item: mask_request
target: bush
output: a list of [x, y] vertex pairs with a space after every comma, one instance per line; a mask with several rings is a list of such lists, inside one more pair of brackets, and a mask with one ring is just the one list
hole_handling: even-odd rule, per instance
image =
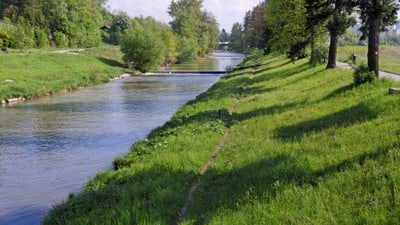
[[48, 40], [47, 33], [43, 30], [39, 29], [35, 29], [35, 43], [37, 48], [42, 48], [47, 46], [48, 44]]
[[314, 48], [311, 54], [310, 63], [313, 66], [315, 66], [319, 64], [325, 63], [328, 57], [329, 47], [327, 44], [321, 43], [317, 43]]
[[69, 41], [67, 37], [64, 33], [57, 31], [53, 33], [53, 39], [54, 43], [56, 46], [57, 47], [67, 47]]
[[9, 35], [3, 31], [0, 31], [0, 40], [1, 42], [0, 47], [10, 47], [11, 41], [11, 39]]
[[356, 69], [354, 73], [354, 84], [357, 86], [368, 82], [372, 82], [376, 77], [375, 73], [373, 71], [369, 71], [368, 67], [365, 65], [363, 64], [356, 68]]

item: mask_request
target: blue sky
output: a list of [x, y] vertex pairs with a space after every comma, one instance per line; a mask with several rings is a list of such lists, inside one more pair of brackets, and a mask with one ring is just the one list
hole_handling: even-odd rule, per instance
[[[250, 10], [259, 3], [263, 0], [203, 0], [203, 8], [207, 11], [212, 13], [217, 20], [220, 26], [220, 29], [226, 29], [229, 33], [231, 29], [234, 22], [238, 22], [243, 23], [243, 19], [246, 12]], [[170, 0], [129, 0], [131, 1], [123, 0], [108, 0], [107, 4], [110, 8], [111, 11], [117, 11], [121, 10], [127, 12], [131, 17], [142, 16], [151, 16], [159, 21], [167, 23], [171, 20], [167, 12], [169, 6], [171, 2]]]

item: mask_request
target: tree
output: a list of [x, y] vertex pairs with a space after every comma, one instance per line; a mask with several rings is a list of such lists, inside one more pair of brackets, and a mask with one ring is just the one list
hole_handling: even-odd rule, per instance
[[364, 39], [368, 37], [368, 67], [370, 71], [374, 71], [377, 77], [379, 74], [379, 33], [387, 28], [387, 26], [396, 23], [397, 13], [399, 9], [399, 0], [358, 0], [358, 2], [360, 13], [360, 17], [362, 21], [362, 25], [361, 30], [363, 34], [362, 38]]
[[308, 43], [308, 32], [306, 28], [306, 9], [304, 0], [268, 0], [266, 7], [266, 22], [269, 29], [271, 29], [272, 34], [272, 38], [269, 40], [272, 50], [282, 53], [287, 53], [290, 58], [294, 59], [305, 56], [305, 48]]
[[222, 42], [229, 42], [230, 36], [226, 31], [225, 29], [222, 29], [221, 33], [219, 35], [219, 41]]
[[332, 15], [328, 21], [327, 28], [330, 34], [330, 42], [327, 68], [336, 68], [337, 49], [338, 45], [339, 37], [344, 34], [349, 27], [355, 25], [356, 22], [354, 18], [350, 16], [355, 6], [354, 2], [346, 0], [333, 0], [331, 4], [329, 5], [328, 12]]
[[161, 31], [161, 37], [165, 47], [164, 56], [164, 64], [166, 65], [171, 64], [176, 62], [178, 54], [177, 49], [177, 45], [176, 38], [173, 33], [171, 28], [170, 27], [166, 27], [165, 29]]
[[235, 23], [234, 23], [231, 30], [230, 41], [230, 47], [231, 51], [238, 52], [243, 52], [243, 31], [242, 24], [241, 24], [237, 22]]
[[137, 23], [130, 29], [126, 30], [125, 34], [122, 39], [121, 46], [121, 50], [124, 54], [123, 59], [126, 63], [132, 64], [137, 70], [144, 72], [157, 68], [163, 63], [164, 59], [164, 50], [165, 48], [160, 36], [155, 35], [151, 31], [144, 29]]
[[266, 4], [263, 0], [263, 2], [254, 7], [252, 10], [247, 12], [245, 16], [244, 21], [243, 30], [244, 28], [243, 37], [244, 44], [246, 47], [253, 48], [266, 49], [268, 44], [269, 39], [271, 39], [271, 31], [268, 27], [266, 23]]
[[122, 37], [125, 31], [126, 30], [132, 27], [132, 20], [128, 15], [126, 12], [119, 11], [117, 14], [113, 15], [112, 22], [109, 32], [109, 38], [108, 42], [111, 44], [119, 45], [121, 43]]
[[179, 36], [182, 41], [179, 48], [181, 51], [177, 61], [192, 59], [192, 50], [197, 50], [194, 57], [203, 56], [215, 48], [218, 41], [218, 35], [219, 31], [217, 23], [214, 17], [211, 13], [201, 10], [203, 1], [201, 0], [179, 0], [175, 1], [173, 0], [170, 5], [168, 12], [173, 19], [170, 24], [174, 32]]

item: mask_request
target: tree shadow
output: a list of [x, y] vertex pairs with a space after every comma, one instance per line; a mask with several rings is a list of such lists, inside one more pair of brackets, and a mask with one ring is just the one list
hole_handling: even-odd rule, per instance
[[[43, 224], [52, 224], [56, 221], [64, 224], [61, 218], [67, 221], [90, 221], [95, 218], [99, 221], [104, 221], [104, 224], [113, 224], [109, 221], [131, 221], [123, 224], [175, 224], [181, 208], [184, 204], [189, 190], [198, 177], [197, 173], [174, 168], [166, 165], [156, 164], [148, 168], [135, 171], [123, 169], [115, 171], [110, 171], [103, 176], [98, 176], [96, 181], [91, 185], [94, 189], [84, 192], [55, 207]], [[212, 214], [217, 213], [219, 209], [230, 209], [235, 210], [241, 203], [245, 204], [262, 197], [264, 202], [272, 201], [290, 185], [301, 187], [305, 185], [317, 186], [322, 179], [352, 168], [357, 165], [363, 166], [367, 160], [377, 160], [384, 159], [391, 149], [400, 148], [400, 142], [386, 146], [382, 146], [374, 152], [364, 153], [343, 160], [336, 164], [330, 165], [315, 171], [307, 162], [298, 157], [282, 153], [262, 159], [242, 167], [223, 172], [211, 169], [203, 177], [202, 182], [195, 194], [195, 199], [191, 204], [186, 219], [197, 224], [208, 224]], [[195, 211], [195, 215], [190, 213]]]
[[235, 98], [239, 96], [243, 93], [245, 86], [251, 82], [250, 78], [246, 76], [237, 76], [233, 79], [222, 80], [216, 83], [209, 89], [205, 92], [202, 93], [198, 95], [195, 99], [188, 102], [187, 105], [192, 105], [200, 101], [217, 100], [228, 97], [235, 97]]
[[296, 140], [303, 137], [305, 135], [314, 132], [318, 132], [334, 127], [346, 127], [358, 123], [370, 120], [377, 118], [377, 113], [373, 112], [365, 103], [361, 103], [357, 105], [339, 112], [335, 113], [313, 120], [303, 122], [293, 125], [279, 127], [275, 132], [276, 137], [287, 140]]
[[[263, 74], [262, 73], [253, 80], [256, 82], [265, 82], [273, 80], [280, 80], [285, 79], [289, 77], [294, 76], [299, 73], [303, 72], [311, 68], [307, 62], [296, 65], [295, 67], [282, 71], [277, 71], [269, 73]], [[270, 68], [265, 68], [265, 71], [271, 70], [274, 68], [272, 67]], [[278, 67], [276, 68], [284, 66], [286, 63], [283, 64], [275, 67]]]
[[43, 221], [43, 225], [52, 224], [63, 224], [82, 221], [103, 222], [100, 224], [116, 224], [116, 220], [120, 224], [156, 224], [162, 220], [161, 224], [174, 224], [180, 209], [184, 203], [187, 193], [196, 177], [197, 173], [180, 170], [176, 170], [164, 165], [155, 165], [147, 169], [143, 169], [139, 171], [130, 171], [123, 169], [116, 171], [109, 171], [100, 176], [98, 174], [96, 183], [99, 187], [94, 186], [76, 196], [71, 196], [68, 200], [54, 207]]
[[354, 84], [350, 84], [346, 85], [337, 89], [328, 95], [323, 98], [322, 101], [324, 101], [329, 100], [338, 96], [344, 93], [349, 90], [353, 89], [355, 87]]
[[286, 104], [279, 104], [264, 108], [259, 108], [255, 110], [249, 112], [241, 113], [235, 113], [233, 124], [235, 124], [235, 122], [240, 122], [261, 116], [266, 115], [273, 115], [285, 112], [298, 106], [300, 104], [296, 103], [288, 103]]
[[245, 92], [244, 91], [243, 95], [248, 96], [254, 96], [256, 95], [265, 93], [274, 91], [278, 89], [277, 87], [265, 88], [266, 87], [252, 86], [248, 88], [247, 88]]
[[[329, 165], [319, 170], [314, 170], [308, 164], [297, 157], [281, 154], [250, 164], [241, 168], [234, 169], [224, 173], [214, 170], [209, 170], [204, 179], [195, 196], [194, 203], [189, 209], [189, 213], [190, 211], [196, 212], [196, 215], [189, 214], [187, 220], [193, 222], [193, 224], [210, 224], [210, 217], [220, 209], [230, 209], [234, 210], [238, 209], [238, 205], [242, 205], [256, 200], [261, 200], [267, 204], [276, 198], [276, 196], [286, 190], [288, 186], [294, 186], [301, 187], [305, 185], [318, 186], [322, 179], [333, 176], [338, 173], [348, 170], [359, 165], [363, 166], [367, 160], [377, 160], [384, 159], [393, 147], [383, 146], [373, 152], [360, 154], [343, 160], [336, 164]], [[400, 143], [397, 143], [397, 147], [400, 147]]]
[[103, 63], [110, 66], [117, 67], [121, 67], [122, 69], [123, 65], [121, 62], [120, 62], [116, 60], [109, 59], [100, 57], [97, 57], [98, 60]]
[[229, 121], [230, 117], [229, 113], [227, 109], [220, 109], [218, 110], [209, 110], [197, 113], [193, 115], [180, 117], [174, 117], [168, 121], [162, 126], [154, 129], [148, 136], [148, 138], [152, 138], [166, 136], [171, 135], [171, 131], [178, 127], [186, 125], [192, 123], [205, 123], [217, 121], [222, 121], [225, 127], [229, 127]]

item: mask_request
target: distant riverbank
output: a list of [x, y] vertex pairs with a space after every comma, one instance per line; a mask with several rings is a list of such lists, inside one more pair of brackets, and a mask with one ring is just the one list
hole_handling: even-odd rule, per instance
[[0, 67], [2, 68], [0, 72], [0, 100], [4, 104], [10, 101], [19, 101], [58, 93], [77, 89], [81, 87], [107, 82], [111, 79], [120, 76], [125, 71], [122, 67], [122, 53], [117, 49], [115, 49], [110, 46], [104, 46], [102, 47], [76, 51], [60, 51], [56, 52], [48, 51], [41, 51], [22, 53], [0, 53]]

